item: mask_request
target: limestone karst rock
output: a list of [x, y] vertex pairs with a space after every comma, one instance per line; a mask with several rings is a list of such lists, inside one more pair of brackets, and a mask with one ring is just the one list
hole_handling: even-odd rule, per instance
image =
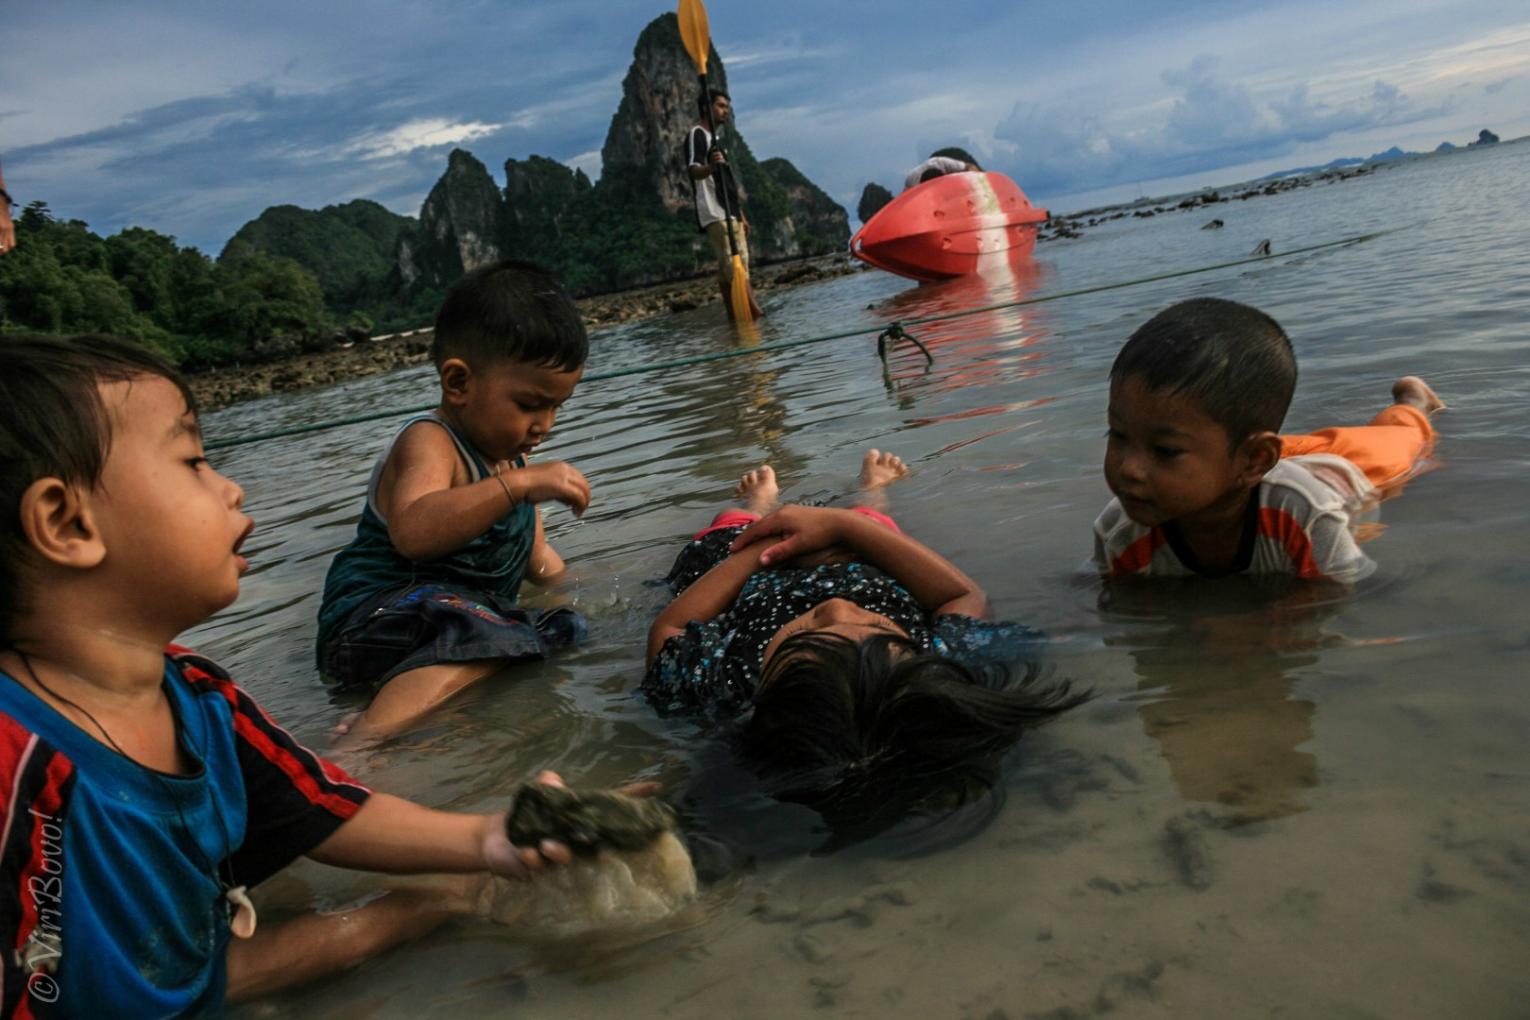
[[893, 200], [893, 195], [888, 189], [875, 182], [870, 182], [864, 187], [857, 209], [858, 218], [864, 223], [868, 221], [883, 207]]
[[[319, 277], [327, 295], [364, 292], [369, 300], [424, 310], [464, 272], [505, 257], [527, 258], [556, 270], [577, 295], [690, 277], [711, 267], [714, 256], [694, 220], [691, 183], [682, 157], [685, 138], [698, 119], [699, 84], [680, 39], [676, 15], [669, 12], [654, 19], [640, 33], [602, 149], [600, 177], [593, 183], [584, 171], [539, 154], [505, 160], [503, 188], [480, 159], [460, 148], [449, 154], [446, 170], [425, 199], [417, 220], [398, 229], [387, 267], [370, 266], [367, 280], [337, 285], [323, 259], [293, 255]], [[751, 225], [751, 255], [761, 261], [842, 251], [849, 241], [847, 212], [783, 157], [758, 161], [736, 124], [728, 124], [721, 140], [740, 181], [744, 209]], [[715, 49], [709, 62], [709, 84], [726, 89], [726, 69]], [[736, 120], [749, 122], [748, 96], [735, 98]], [[268, 230], [255, 245], [275, 244]]]
[[455, 148], [449, 156], [447, 170], [428, 195], [421, 210], [419, 231], [400, 240], [399, 269], [406, 286], [420, 280], [432, 285], [442, 285], [475, 268], [506, 258], [507, 220], [503, 197], [484, 164], [465, 150]]

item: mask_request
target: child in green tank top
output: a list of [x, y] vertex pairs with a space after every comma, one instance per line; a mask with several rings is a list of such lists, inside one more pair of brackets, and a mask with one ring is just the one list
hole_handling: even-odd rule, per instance
[[557, 500], [581, 515], [590, 501], [590, 484], [576, 468], [562, 461], [527, 462], [528, 455], [549, 435], [557, 413], [581, 378], [588, 342], [575, 306], [557, 279], [532, 264], [510, 261], [474, 270], [451, 288], [436, 320], [433, 355], [441, 386], [441, 403], [434, 411], [405, 423], [374, 467], [355, 539], [337, 554], [329, 569], [319, 615], [318, 664], [327, 679], [376, 690], [369, 706], [338, 729], [354, 738], [377, 737], [399, 731], [454, 694], [514, 659], [541, 658], [550, 647], [577, 639], [583, 624], [566, 608], [533, 614], [514, 605], [523, 578], [543, 585], [562, 575], [564, 562], [546, 540], [537, 504]]

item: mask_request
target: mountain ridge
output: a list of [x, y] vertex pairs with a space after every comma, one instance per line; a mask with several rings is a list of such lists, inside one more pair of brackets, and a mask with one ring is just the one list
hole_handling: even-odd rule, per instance
[[[1311, 174], [1357, 166], [1370, 165], [1426, 155], [1431, 153], [1406, 151], [1395, 145], [1379, 153], [1375, 153], [1368, 157], [1343, 157], [1331, 160], [1325, 164], [1280, 170], [1254, 179], [1259, 181], [1272, 180], [1300, 174]], [[1483, 129], [1476, 140], [1468, 143], [1464, 148], [1470, 148], [1500, 143], [1500, 136], [1487, 129]], [[1462, 148], [1448, 141], [1443, 141], [1432, 152], [1447, 152]]]

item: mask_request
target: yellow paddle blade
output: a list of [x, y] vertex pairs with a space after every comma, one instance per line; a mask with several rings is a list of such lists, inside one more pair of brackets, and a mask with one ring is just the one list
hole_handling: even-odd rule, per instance
[[732, 275], [729, 301], [736, 321], [741, 322], [751, 321], [753, 317], [751, 303], [747, 269], [740, 255], [732, 255]]
[[699, 75], [705, 76], [710, 48], [709, 29], [705, 7], [700, 0], [680, 0], [678, 13], [681, 38], [686, 49], [697, 69]]

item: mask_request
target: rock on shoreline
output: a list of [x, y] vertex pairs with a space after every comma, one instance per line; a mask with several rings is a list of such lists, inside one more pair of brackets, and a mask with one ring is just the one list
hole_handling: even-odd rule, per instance
[[[283, 392], [339, 383], [425, 363], [430, 357], [433, 330], [426, 328], [359, 341], [347, 347], [296, 355], [254, 365], [233, 365], [191, 375], [188, 381], [201, 409], [206, 411]], [[714, 276], [705, 277], [581, 299], [577, 303], [587, 327], [593, 331], [600, 328], [719, 303], [720, 295]], [[751, 276], [756, 290], [762, 292], [810, 283], [863, 270], [846, 254], [838, 253], [758, 267]]]
[[[1147, 219], [1164, 214], [1195, 209], [1235, 200], [1242, 201], [1322, 184], [1338, 183], [1369, 174], [1390, 163], [1369, 163], [1345, 170], [1335, 169], [1280, 178], [1254, 181], [1227, 189], [1233, 194], [1223, 195], [1220, 190], [1209, 188], [1175, 202], [1171, 199], [1145, 200], [1095, 208], [1063, 216], [1054, 216], [1040, 226], [1037, 241], [1079, 238], [1085, 229], [1128, 217]], [[1212, 220], [1216, 225], [1221, 226], [1222, 220]]]

